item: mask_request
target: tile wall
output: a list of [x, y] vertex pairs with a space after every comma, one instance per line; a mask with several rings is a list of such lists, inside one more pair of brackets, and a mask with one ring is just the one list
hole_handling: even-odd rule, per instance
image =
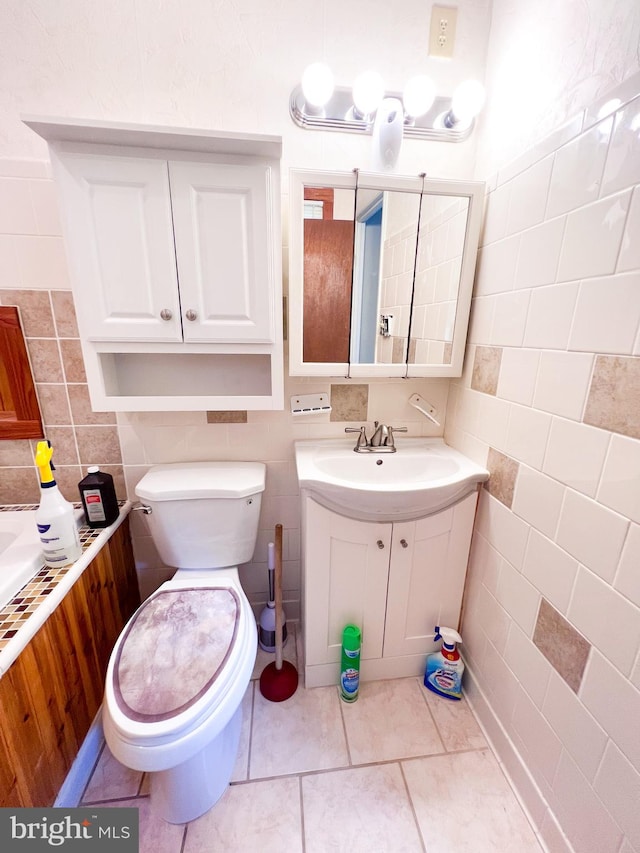
[[611, 853], [640, 851], [640, 388], [640, 96], [611, 113], [599, 103], [490, 180], [464, 377], [451, 382], [445, 440], [491, 469], [491, 478], [481, 497], [470, 563], [462, 629], [471, 677], [467, 686], [550, 849]]

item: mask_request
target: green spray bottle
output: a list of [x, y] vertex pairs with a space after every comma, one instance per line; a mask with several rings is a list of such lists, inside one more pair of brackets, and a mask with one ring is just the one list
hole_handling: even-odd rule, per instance
[[348, 623], [343, 630], [341, 662], [340, 691], [341, 699], [346, 702], [354, 702], [358, 699], [361, 638], [361, 630], [356, 626]]

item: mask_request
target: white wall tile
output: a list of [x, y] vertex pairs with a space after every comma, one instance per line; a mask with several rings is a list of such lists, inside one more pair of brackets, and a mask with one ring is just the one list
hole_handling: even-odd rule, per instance
[[497, 392], [498, 397], [526, 405], [531, 405], [536, 381], [540, 352], [535, 350], [507, 347], [502, 352]]
[[598, 279], [591, 279], [581, 282], [576, 307], [574, 320], [569, 341], [569, 349], [591, 352], [619, 354], [632, 354], [640, 320], [640, 272], [634, 272]]
[[569, 341], [579, 286], [577, 282], [537, 288], [532, 291], [529, 314], [526, 319], [526, 327], [524, 337], [524, 346], [551, 349], [566, 349]]
[[572, 210], [597, 199], [599, 194], [613, 119], [608, 118], [557, 151], [551, 179], [546, 216], [550, 218]]
[[591, 654], [579, 694], [585, 706], [608, 733], [628, 760], [632, 763], [636, 770], [640, 770], [640, 739], [638, 735], [638, 721], [640, 717], [640, 692], [601, 655], [594, 649]]
[[60, 218], [60, 213], [55, 186], [52, 180], [29, 180], [28, 185], [29, 193], [34, 207], [37, 223], [37, 233], [41, 235], [56, 236], [62, 235], [62, 226]]
[[487, 195], [481, 242], [483, 246], [503, 238], [506, 233], [506, 228], [509, 205], [509, 200], [511, 184], [506, 184], [494, 190]]
[[503, 557], [518, 569], [522, 566], [529, 530], [529, 526], [512, 513], [499, 501], [489, 494], [486, 490], [482, 490], [479, 504], [478, 529], [485, 538]]
[[550, 785], [553, 781], [562, 750], [562, 744], [549, 724], [536, 706], [526, 694], [522, 693], [518, 699], [513, 714], [512, 726], [527, 750], [529, 759], [529, 768], [533, 771], [535, 776], [537, 770]]
[[559, 259], [561, 251], [566, 221], [566, 217], [559, 217], [532, 228], [522, 233], [516, 269], [514, 287], [519, 288], [536, 287], [553, 283], [556, 279]]
[[638, 568], [640, 564], [640, 526], [631, 524], [614, 581], [614, 587], [640, 608], [640, 572]]
[[584, 707], [575, 693], [556, 672], [552, 671], [542, 707], [542, 711], [552, 727], [584, 775], [591, 781], [594, 777], [598, 768], [608, 740], [606, 733], [593, 717]]
[[625, 518], [609, 510], [592, 500], [571, 490], [567, 490], [560, 517], [556, 539], [558, 544], [606, 581], [612, 582], [620, 558], [629, 523]]
[[581, 566], [576, 583], [568, 613], [569, 621], [624, 674], [629, 676], [640, 644], [640, 610], [590, 571]]
[[640, 183], [640, 146], [638, 146], [638, 127], [640, 123], [640, 97], [631, 102], [615, 116], [615, 122], [606, 162], [601, 193], [603, 195], [615, 192], [630, 185]]
[[637, 238], [640, 233], [640, 188], [636, 187], [633, 193], [619, 255], [617, 269], [618, 272], [633, 270], [640, 268], [640, 240]]
[[487, 641], [485, 650], [484, 669], [486, 675], [484, 684], [493, 700], [492, 704], [497, 716], [508, 730], [517, 700], [523, 692], [522, 686], [491, 643]]
[[530, 639], [513, 621], [510, 627], [504, 654], [505, 661], [519, 680], [525, 690], [539, 709], [542, 705], [547, 691], [549, 680], [553, 670], [550, 664]]
[[479, 253], [477, 273], [475, 288], [475, 294], [479, 296], [513, 290], [515, 272], [519, 249], [520, 236], [516, 235], [488, 245], [482, 248]]
[[499, 346], [518, 346], [522, 345], [529, 307], [529, 301], [530, 295], [529, 291], [516, 291], [508, 293], [502, 293], [495, 296], [495, 305], [491, 341], [492, 345]]
[[[480, 297], [474, 297], [472, 303], [468, 342], [476, 344], [489, 344], [491, 339], [491, 331], [493, 324], [493, 318], [496, 297], [492, 295]], [[2, 245], [0, 239], [0, 254], [2, 250]], [[0, 256], [0, 270], [2, 269], [1, 264], [1, 253]]]
[[20, 275], [15, 244], [13, 237], [0, 234], [0, 290], [3, 288], [13, 289], [20, 287]]
[[525, 576], [559, 612], [566, 614], [578, 568], [577, 561], [555, 544], [536, 530], [532, 529], [529, 537], [522, 570]]
[[597, 499], [602, 503], [640, 523], [640, 441], [615, 434], [611, 437], [611, 442], [602, 473], [602, 479], [597, 494]]
[[64, 245], [61, 237], [51, 236], [15, 236], [14, 240], [22, 288], [29, 289], [71, 289]]
[[631, 197], [631, 189], [581, 208], [568, 215], [557, 276], [557, 281], [568, 281], [590, 277], [607, 275], [613, 273], [615, 269]]
[[477, 437], [500, 450], [505, 447], [511, 404], [491, 395], [478, 393], [478, 418], [475, 430]]
[[512, 507], [513, 511], [534, 528], [554, 540], [565, 491], [564, 485], [549, 477], [525, 465], [521, 465], [519, 470]]
[[537, 469], [542, 467], [552, 420], [551, 415], [526, 407], [513, 404], [511, 408], [505, 450], [509, 455]]
[[637, 806], [640, 802], [640, 775], [625, 758], [619, 750], [610, 742], [607, 747], [602, 764], [595, 780], [594, 789], [626, 835], [631, 845], [636, 849], [640, 849], [640, 810]]
[[559, 481], [590, 496], [595, 496], [603, 467], [610, 439], [609, 433], [594, 427], [554, 417], [551, 427], [542, 469], [545, 473]]
[[476, 617], [483, 626], [486, 636], [499, 653], [504, 653], [511, 618], [483, 584], [478, 591], [477, 599], [475, 607], [476, 611]]
[[550, 179], [553, 166], [553, 156], [549, 156], [535, 164], [509, 182], [511, 187], [506, 233], [513, 234], [540, 223], [544, 218]]
[[558, 767], [558, 771], [553, 785], [554, 797], [554, 808], [564, 830], [575, 850], [603, 853], [617, 853], [622, 839], [622, 833], [567, 752], [563, 752]]
[[38, 234], [37, 223], [34, 207], [29, 194], [29, 181], [17, 178], [2, 177], [0, 181], [0, 234]]
[[531, 637], [537, 616], [540, 599], [540, 595], [536, 588], [518, 571], [505, 559], [502, 565], [496, 590], [496, 599], [509, 614], [527, 636]]
[[592, 355], [551, 351], [546, 351], [541, 356], [538, 377], [533, 403], [535, 407], [576, 420], [581, 418], [588, 390], [594, 360]]

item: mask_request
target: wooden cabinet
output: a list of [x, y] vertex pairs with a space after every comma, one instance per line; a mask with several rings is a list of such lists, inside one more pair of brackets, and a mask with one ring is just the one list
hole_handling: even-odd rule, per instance
[[33, 119], [26, 123], [49, 143], [54, 178], [58, 191], [71, 279], [91, 403], [95, 411], [281, 410], [284, 402], [280, 190], [280, 137], [87, 122]]
[[364, 680], [413, 675], [423, 673], [426, 655], [437, 648], [433, 641], [433, 628], [438, 624], [458, 628], [477, 494], [473, 493], [457, 504], [425, 518], [410, 522], [376, 523], [351, 520], [326, 509], [308, 496], [303, 497], [303, 556], [305, 671], [307, 687], [335, 684], [338, 678], [342, 631], [346, 623], [358, 624], [362, 631], [361, 673]]
[[0, 806], [51, 806], [85, 737], [102, 701], [104, 681], [110, 653], [124, 625], [140, 603], [127, 519], [86, 569], [60, 604], [0, 680]]

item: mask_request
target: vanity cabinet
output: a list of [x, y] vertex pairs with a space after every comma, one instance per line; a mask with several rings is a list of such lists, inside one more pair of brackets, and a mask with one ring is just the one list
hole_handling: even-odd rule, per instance
[[95, 411], [250, 410], [283, 408], [283, 368], [280, 179], [281, 139], [271, 136], [29, 118], [25, 123], [48, 141], [60, 205], [75, 305], [91, 403]]
[[432, 638], [435, 624], [458, 627], [477, 497], [475, 492], [446, 509], [415, 521], [380, 523], [352, 520], [327, 509], [309, 496], [303, 496], [303, 553], [305, 680], [307, 688], [338, 683], [343, 626], [351, 622], [362, 629], [361, 674], [363, 681], [423, 674], [427, 654], [438, 649]]
[[102, 702], [105, 675], [111, 652], [122, 629], [140, 602], [128, 523], [126, 518], [78, 579], [63, 600], [0, 679], [0, 807], [47, 807], [52, 805]]

